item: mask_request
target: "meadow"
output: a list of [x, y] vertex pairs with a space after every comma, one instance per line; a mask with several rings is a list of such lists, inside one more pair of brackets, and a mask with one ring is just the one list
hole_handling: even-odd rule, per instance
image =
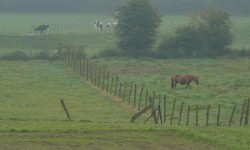
[[[0, 60], [0, 71], [1, 77], [0, 92], [0, 148], [5, 149], [233, 149], [250, 149], [249, 126], [240, 127], [237, 119], [240, 113], [240, 107], [245, 99], [249, 98], [250, 82], [250, 61], [248, 57], [233, 57], [194, 59], [180, 59], [160, 60], [148, 58], [133, 59], [129, 58], [112, 58], [94, 59], [100, 66], [105, 67], [112, 73], [118, 73], [121, 80], [128, 85], [132, 81], [137, 84], [157, 93], [167, 96], [169, 116], [173, 99], [176, 98], [178, 109], [181, 102], [193, 106], [198, 105], [205, 109], [209, 103], [212, 108], [212, 117], [214, 119], [218, 104], [223, 106], [223, 118], [221, 127], [212, 126], [205, 129], [204, 124], [199, 127], [178, 126], [175, 122], [171, 127], [168, 123], [161, 125], [155, 125], [152, 119], [146, 124], [142, 124], [149, 115], [145, 114], [134, 124], [129, 123], [131, 117], [137, 110], [118, 99], [103, 92], [85, 80], [60, 61], [33, 60], [23, 61], [16, 61]], [[104, 48], [113, 47], [116, 41], [114, 33], [103, 31], [93, 32], [93, 24], [95, 20], [112, 21], [112, 16], [106, 16], [82, 14], [1, 14], [0, 37], [0, 55], [20, 50], [39, 49], [56, 49], [59, 43], [75, 46], [84, 46], [88, 57], [93, 56]], [[248, 32], [250, 22], [249, 17], [232, 16], [234, 41], [232, 47], [238, 50], [250, 47]], [[190, 73], [199, 75], [200, 86], [192, 85], [192, 90], [187, 90], [182, 86], [178, 86], [176, 91], [170, 88], [170, 79], [172, 74]], [[165, 33], [172, 34], [175, 27], [188, 22], [188, 16], [165, 16], [160, 31], [158, 39], [165, 38]], [[32, 31], [35, 25], [50, 23], [49, 34], [42, 36], [35, 36]], [[237, 108], [233, 127], [227, 127], [228, 118], [235, 103]], [[60, 104], [63, 97], [73, 119], [68, 120]], [[204, 123], [204, 119], [199, 120]]]

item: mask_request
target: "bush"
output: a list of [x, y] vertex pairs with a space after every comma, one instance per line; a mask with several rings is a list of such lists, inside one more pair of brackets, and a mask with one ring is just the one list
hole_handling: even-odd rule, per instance
[[31, 58], [24, 53], [25, 52], [19, 51], [15, 51], [15, 52], [7, 54], [6, 53], [3, 57], [2, 55], [2, 59], [7, 60], [28, 60]]
[[120, 51], [119, 49], [113, 48], [106, 48], [101, 51], [95, 56], [93, 57], [114, 57], [118, 56], [118, 57], [123, 55], [124, 52]]
[[177, 58], [182, 57], [211, 57], [223, 55], [227, 54], [228, 52], [227, 46], [232, 43], [232, 36], [230, 31], [231, 29], [231, 23], [229, 19], [229, 15], [226, 13], [216, 9], [209, 9], [197, 15], [194, 15], [191, 19], [190, 24], [178, 27], [175, 32], [174, 36], [168, 38], [162, 41], [159, 45], [157, 49], [159, 53], [166, 57], [173, 57]]

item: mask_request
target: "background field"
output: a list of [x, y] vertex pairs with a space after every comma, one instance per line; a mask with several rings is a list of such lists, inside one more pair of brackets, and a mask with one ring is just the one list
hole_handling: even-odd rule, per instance
[[[192, 120], [191, 127], [177, 126], [177, 113], [172, 127], [167, 123], [162, 125], [154, 125], [152, 119], [146, 124], [142, 124], [150, 114], [146, 114], [133, 124], [129, 123], [131, 115], [138, 111], [129, 105], [105, 94], [85, 80], [59, 61], [32, 60], [24, 61], [14, 61], [0, 60], [0, 77], [1, 81], [0, 88], [0, 148], [7, 149], [114, 149], [250, 149], [249, 126], [239, 127], [239, 120], [240, 108], [244, 99], [249, 98], [250, 84], [250, 59], [236, 56], [210, 59], [182, 59], [160, 60], [148, 58], [140, 58], [136, 59], [122, 58], [91, 59], [106, 68], [113, 73], [119, 73], [119, 78], [128, 84], [132, 81], [147, 88], [151, 91], [155, 90], [157, 94], [167, 95], [168, 105], [168, 116], [170, 115], [173, 99], [177, 98], [177, 110], [181, 102], [193, 106], [198, 104], [205, 115], [206, 106], [210, 104], [212, 109], [211, 113], [214, 121], [218, 104], [222, 104], [222, 127], [214, 127], [204, 128], [204, 118], [200, 119], [201, 127], [194, 127], [194, 120]], [[115, 46], [116, 38], [113, 32], [99, 31], [93, 31], [93, 23], [97, 20], [108, 22], [113, 20], [112, 16], [93, 15], [74, 13], [63, 14], [51, 13], [28, 13], [10, 14], [2, 13], [0, 16], [1, 20], [0, 29], [0, 56], [19, 50], [26, 51], [37, 49], [41, 50], [48, 49], [57, 49], [59, 43], [76, 47], [84, 45], [88, 58], [103, 49]], [[234, 42], [231, 46], [239, 50], [250, 47], [249, 36], [250, 19], [246, 16], [232, 16]], [[187, 90], [180, 85], [173, 91], [170, 87], [170, 75], [181, 73], [198, 74], [200, 81], [200, 86], [192, 85], [192, 90]], [[158, 37], [158, 42], [163, 38], [172, 34], [176, 26], [187, 23], [189, 16], [176, 16], [164, 16]], [[34, 27], [44, 23], [50, 24], [49, 35], [35, 36], [33, 32]], [[66, 102], [72, 117], [72, 121], [67, 120], [59, 101], [62, 97]], [[237, 105], [234, 123], [232, 128], [226, 127], [232, 108], [235, 104]], [[213, 120], [211, 124], [216, 124]]]
[[[103, 15], [98, 15], [75, 13], [21, 13], [17, 14], [9, 13], [0, 13], [1, 20], [0, 29], [0, 48], [42, 48], [47, 47], [51, 48], [56, 47], [58, 43], [62, 43], [75, 46], [84, 45], [89, 57], [97, 53], [102, 49], [107, 48], [114, 47], [116, 42], [116, 38], [112, 32], [108, 32], [104, 31], [96, 32], [93, 31], [93, 25], [96, 20], [99, 20], [105, 23], [109, 22], [114, 21], [113, 16]], [[248, 16], [231, 16], [232, 24], [232, 30], [234, 43], [230, 46], [238, 50], [247, 49], [250, 47], [250, 37], [248, 31], [250, 27], [250, 20]], [[159, 43], [164, 37], [169, 36], [173, 34], [176, 27], [182, 25], [188, 23], [189, 15], [171, 15], [167, 16], [163, 16], [162, 20], [162, 24], [160, 28], [157, 43]], [[46, 23], [50, 25], [49, 30], [49, 35], [45, 36], [34, 36], [34, 28], [40, 24], [44, 24]]]

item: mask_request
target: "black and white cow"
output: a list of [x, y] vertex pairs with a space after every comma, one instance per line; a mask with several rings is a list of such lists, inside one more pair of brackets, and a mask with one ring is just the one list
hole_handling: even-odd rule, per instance
[[35, 33], [40, 33], [40, 34], [47, 30], [49, 27], [49, 25], [47, 24], [42, 24], [44, 25], [40, 25], [34, 29]]
[[95, 21], [94, 25], [94, 29], [95, 31], [100, 30], [104, 29], [103, 28], [103, 26], [102, 22], [98, 21]]

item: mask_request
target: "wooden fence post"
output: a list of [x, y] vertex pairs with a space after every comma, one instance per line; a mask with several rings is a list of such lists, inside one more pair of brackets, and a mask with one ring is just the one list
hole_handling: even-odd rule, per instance
[[110, 91], [110, 95], [112, 93], [113, 83], [114, 78], [114, 74], [113, 73], [111, 81], [111, 85], [109, 86], [111, 86]]
[[137, 84], [134, 84], [134, 109], [136, 106], [136, 102], [137, 90]]
[[92, 84], [93, 82], [93, 66], [91, 62], [90, 64], [90, 80]]
[[247, 100], [244, 100], [244, 102], [242, 106], [242, 109], [240, 119], [240, 126], [242, 126], [243, 119], [244, 115], [247, 102]]
[[233, 117], [235, 112], [236, 106], [236, 104], [233, 108], [232, 112], [230, 117], [228, 126], [230, 127], [233, 121]]
[[244, 125], [248, 125], [249, 115], [249, 109], [250, 105], [249, 107], [250, 103], [250, 99], [248, 99], [247, 104], [246, 108], [247, 106], [246, 111], [245, 120]]
[[210, 105], [208, 105], [206, 117], [206, 127], [208, 127], [209, 121], [209, 117], [210, 109]]
[[217, 118], [217, 127], [220, 126], [220, 117], [221, 105], [218, 105], [218, 109]]
[[119, 82], [119, 99], [121, 99], [121, 92], [122, 84], [123, 83]]
[[97, 83], [96, 80], [97, 82], [97, 65], [95, 65], [94, 71], [95, 69], [94, 74], [94, 84], [96, 87]]
[[82, 76], [85, 77], [85, 59], [84, 57], [82, 64], [83, 62], [82, 67]]
[[199, 120], [198, 115], [198, 105], [196, 105], [196, 126], [198, 126], [198, 118]]
[[60, 101], [63, 108], [66, 114], [68, 119], [71, 120], [71, 116], [70, 115], [64, 102], [62, 98]]
[[166, 95], [164, 95], [164, 124], [166, 121]]
[[182, 124], [181, 123], [182, 114], [184, 102], [182, 101], [180, 110], [179, 119], [178, 125]]
[[80, 57], [79, 62], [79, 68], [80, 76], [82, 76], [82, 59], [83, 61], [82, 57]]
[[109, 81], [109, 70], [107, 73], [107, 78], [106, 82], [107, 80], [106, 89], [106, 93], [108, 93]]
[[147, 106], [148, 100], [148, 89], [146, 89], [145, 98], [145, 108]]
[[99, 67], [98, 76], [98, 86], [100, 89], [101, 85], [101, 67]]
[[130, 104], [131, 97], [132, 91], [133, 82], [131, 82], [130, 91], [129, 95], [129, 99], [128, 103]]
[[170, 123], [170, 125], [172, 125], [174, 117], [175, 107], [176, 102], [176, 98], [174, 98], [173, 106], [172, 111]]
[[87, 64], [86, 70], [87, 68], [86, 73], [86, 79], [88, 82], [89, 76], [89, 61], [87, 60], [86, 66]]
[[127, 86], [128, 85], [124, 84], [123, 97], [123, 101], [125, 101], [126, 92], [126, 88]]
[[190, 106], [188, 106], [187, 115], [186, 126], [190, 125], [189, 124], [190, 111]]
[[139, 99], [138, 109], [140, 112], [141, 107], [141, 103], [143, 91], [143, 87], [142, 86]]
[[116, 76], [115, 89], [114, 97], [115, 96], [117, 95], [117, 91], [118, 81], [118, 73]]
[[157, 105], [159, 112], [158, 110], [158, 121], [160, 116], [161, 118], [160, 114], [161, 116], [160, 112], [161, 114], [161, 110], [159, 110], [160, 109], [161, 101], [161, 95], [159, 93], [158, 98], [158, 107]]
[[161, 107], [159, 102], [158, 109], [158, 119], [160, 119], [162, 125], [163, 122], [162, 119]]
[[106, 72], [105, 71], [105, 67], [103, 67], [103, 71], [102, 78], [103, 79], [102, 82], [102, 90], [104, 90], [105, 77]]

